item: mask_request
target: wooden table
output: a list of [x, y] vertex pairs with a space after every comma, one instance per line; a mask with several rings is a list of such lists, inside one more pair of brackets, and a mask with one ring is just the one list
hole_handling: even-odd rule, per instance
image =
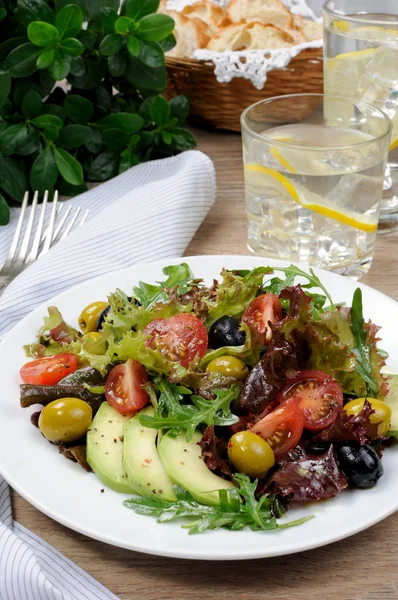
[[[226, 600], [262, 600], [269, 598], [280, 600], [398, 600], [398, 595], [398, 513], [368, 530], [346, 540], [312, 551], [280, 558], [237, 562], [199, 562], [155, 557], [116, 548], [90, 539], [60, 525], [32, 507], [19, 496], [14, 493], [14, 514], [16, 519], [55, 547], [97, 579], [123, 600], [211, 600], [215, 598]], [[246, 254], [245, 236], [243, 180], [241, 158], [240, 137], [235, 134], [196, 131], [200, 149], [212, 158], [216, 167], [218, 188], [217, 202], [186, 251], [186, 255], [209, 254]], [[398, 300], [398, 233], [378, 237], [375, 261], [364, 282]], [[397, 329], [397, 323], [391, 323]]]

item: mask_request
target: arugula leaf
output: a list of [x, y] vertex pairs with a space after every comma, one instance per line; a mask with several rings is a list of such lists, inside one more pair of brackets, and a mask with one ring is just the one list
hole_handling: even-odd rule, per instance
[[356, 371], [366, 383], [367, 393], [369, 397], [377, 398], [379, 390], [378, 386], [373, 376], [372, 371], [371, 359], [370, 354], [373, 346], [367, 344], [367, 333], [364, 327], [363, 311], [362, 306], [362, 293], [359, 287], [354, 291], [351, 313], [351, 330], [354, 340], [355, 347], [352, 350], [358, 360], [355, 369]]
[[188, 529], [189, 535], [201, 533], [207, 530], [215, 530], [223, 528], [233, 531], [238, 531], [248, 527], [255, 531], [265, 531], [285, 528], [299, 525], [311, 519], [313, 515], [282, 524], [278, 524], [274, 514], [279, 514], [279, 504], [274, 495], [264, 495], [257, 501], [255, 496], [258, 480], [251, 482], [247, 476], [242, 474], [235, 474], [234, 478], [239, 487], [228, 490], [219, 490], [220, 506], [209, 506], [198, 503], [186, 490], [176, 485], [172, 487], [178, 500], [172, 502], [150, 497], [136, 497], [125, 500], [123, 505], [142, 515], [156, 516], [159, 523], [182, 519], [188, 520], [181, 527]]
[[[329, 293], [311, 267], [308, 273], [293, 265], [288, 266], [290, 267], [278, 267], [274, 270], [283, 271], [286, 275], [285, 281], [278, 278], [274, 278], [270, 280], [264, 288], [264, 292], [271, 292], [279, 296], [282, 290], [293, 285], [296, 277], [301, 277], [306, 279], [309, 282], [300, 286], [304, 289], [318, 288], [323, 291], [330, 304], [330, 310], [334, 310], [336, 307]], [[319, 309], [319, 304], [320, 300], [318, 299], [324, 296], [317, 294], [312, 296], [316, 299], [315, 309]]]
[[193, 275], [189, 267], [185, 262], [180, 264], [168, 266], [163, 269], [163, 273], [167, 276], [166, 280], [155, 285], [145, 283], [140, 281], [138, 286], [133, 289], [134, 296], [141, 304], [147, 308], [158, 302], [169, 302], [170, 298], [166, 290], [177, 287], [177, 294], [183, 294], [191, 290], [194, 285], [199, 281], [193, 279]]
[[154, 416], [144, 415], [140, 416], [140, 424], [156, 429], [170, 429], [172, 435], [179, 435], [184, 429], [186, 433], [186, 438], [189, 442], [199, 424], [213, 425], [231, 425], [239, 421], [239, 417], [231, 413], [230, 405], [237, 397], [240, 391], [240, 386], [236, 384], [232, 385], [228, 390], [213, 390], [216, 396], [215, 400], [207, 400], [199, 396], [191, 395], [189, 399], [192, 404], [183, 404], [183, 395], [187, 395], [187, 390], [169, 383], [163, 379], [154, 380], [154, 384], [160, 392], [157, 411]]

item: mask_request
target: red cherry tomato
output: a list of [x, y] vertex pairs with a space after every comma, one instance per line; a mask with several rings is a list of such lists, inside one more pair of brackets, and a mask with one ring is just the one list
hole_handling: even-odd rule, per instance
[[110, 372], [107, 378], [105, 386], [105, 393], [106, 399], [110, 405], [122, 414], [133, 414], [147, 404], [149, 397], [147, 392], [141, 387], [148, 382], [148, 376], [143, 366], [138, 361], [130, 359], [126, 363], [115, 366]]
[[298, 406], [295, 400], [291, 398], [286, 401], [277, 408], [255, 424], [250, 430], [254, 433], [259, 434], [271, 447], [274, 452], [276, 460], [280, 458], [290, 450], [294, 448], [300, 440], [303, 430], [303, 426], [304, 420], [303, 413]]
[[296, 376], [289, 379], [287, 384], [278, 396], [278, 401], [283, 402], [290, 398], [294, 398], [304, 415], [304, 428], [311, 431], [317, 431], [323, 429], [332, 424], [336, 420], [339, 409], [343, 406], [343, 394], [340, 385], [329, 375], [321, 371], [313, 370], [300, 371]]
[[20, 375], [24, 383], [36, 385], [53, 385], [57, 383], [66, 376], [74, 372], [77, 368], [77, 358], [75, 354], [65, 353], [47, 357], [40, 358], [26, 363], [20, 370]]
[[142, 332], [149, 337], [145, 345], [158, 351], [167, 358], [172, 361], [179, 362], [182, 366], [187, 367], [192, 360], [198, 355], [200, 359], [204, 356], [208, 343], [208, 337], [206, 327], [199, 318], [193, 315], [182, 313], [167, 319], [157, 319], [148, 324]]
[[247, 324], [255, 338], [256, 345], [263, 345], [267, 342], [269, 342], [272, 336], [272, 331], [269, 325], [269, 322], [274, 323], [282, 318], [282, 307], [280, 302], [276, 295], [269, 293], [257, 297], [250, 303], [244, 312], [241, 321]]

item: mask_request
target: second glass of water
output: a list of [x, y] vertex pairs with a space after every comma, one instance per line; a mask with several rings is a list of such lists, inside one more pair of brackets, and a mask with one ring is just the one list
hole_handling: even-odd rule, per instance
[[315, 94], [294, 94], [260, 101], [245, 110], [241, 118], [246, 200], [248, 247], [254, 254], [309, 264], [359, 278], [369, 270], [373, 256], [383, 187], [384, 172], [390, 143], [391, 125], [389, 118], [379, 109], [366, 103], [345, 98]]

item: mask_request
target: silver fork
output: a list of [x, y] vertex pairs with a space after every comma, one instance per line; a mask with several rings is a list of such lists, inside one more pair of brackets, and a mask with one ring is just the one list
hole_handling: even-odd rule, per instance
[[[66, 211], [62, 211], [63, 204], [58, 205], [58, 192], [55, 190], [49, 221], [47, 227], [43, 233], [45, 217], [48, 201], [48, 191], [44, 195], [39, 219], [34, 233], [34, 219], [38, 202], [38, 192], [35, 192], [28, 221], [24, 235], [21, 235], [25, 218], [26, 211], [29, 199], [29, 192], [25, 193], [18, 222], [8, 255], [5, 262], [0, 270], [0, 296], [12, 280], [40, 256], [44, 255], [54, 244], [67, 236], [76, 223], [81, 210], [78, 206], [67, 222], [72, 209], [70, 205]], [[87, 218], [88, 210], [84, 214], [78, 225], [82, 225]], [[64, 213], [59, 219], [61, 211]]]

